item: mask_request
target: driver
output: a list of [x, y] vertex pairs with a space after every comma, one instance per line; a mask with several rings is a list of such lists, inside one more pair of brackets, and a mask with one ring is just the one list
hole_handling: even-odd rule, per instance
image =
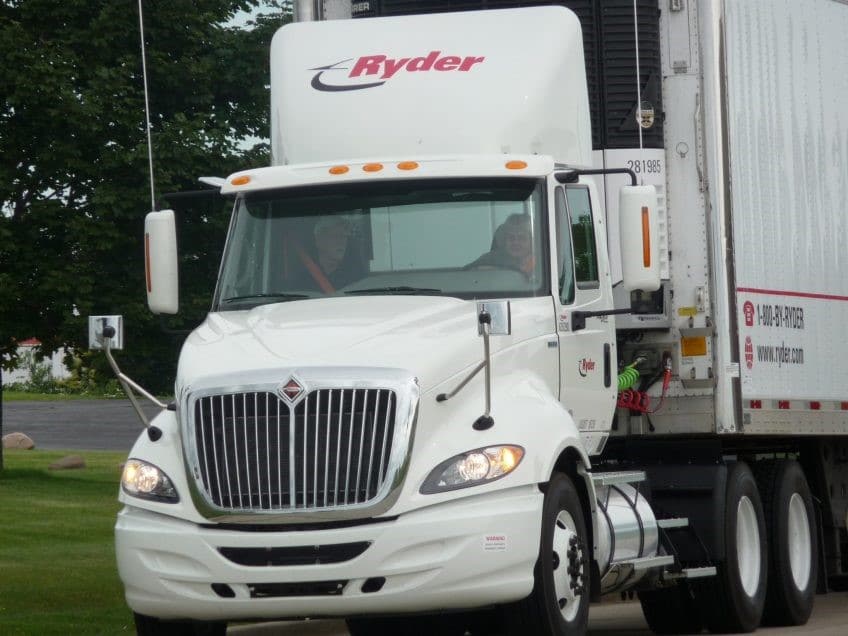
[[294, 288], [304, 290], [319, 290], [332, 295], [337, 289], [346, 285], [360, 277], [352, 265], [351, 235], [353, 231], [352, 223], [345, 217], [337, 215], [321, 218], [315, 223], [312, 233], [312, 244], [305, 247], [299, 245], [295, 247], [297, 257], [294, 271], [289, 273], [289, 284]]
[[532, 273], [535, 265], [532, 248], [532, 241], [530, 215], [517, 213], [508, 217], [496, 230], [493, 237], [491, 250], [480, 257], [466, 267], [467, 269], [482, 268], [506, 268], [518, 270], [528, 276]]

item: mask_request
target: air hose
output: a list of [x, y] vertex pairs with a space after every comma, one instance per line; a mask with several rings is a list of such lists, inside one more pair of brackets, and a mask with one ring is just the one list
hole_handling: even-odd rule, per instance
[[661, 397], [658, 404], [652, 408], [652, 399], [645, 391], [633, 390], [632, 386], [639, 380], [639, 374], [634, 367], [638, 361], [625, 368], [618, 378], [619, 393], [617, 403], [618, 407], [641, 413], [655, 413], [663, 406], [671, 380], [672, 374], [671, 358], [664, 358], [664, 369], [661, 376], [663, 380]]
[[639, 362], [638, 360], [625, 367], [623, 371], [618, 376], [618, 389], [620, 392], [632, 388], [638, 381], [640, 377], [639, 371], [635, 367]]

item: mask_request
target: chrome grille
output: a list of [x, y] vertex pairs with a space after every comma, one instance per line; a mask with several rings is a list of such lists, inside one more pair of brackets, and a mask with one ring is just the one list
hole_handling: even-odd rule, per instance
[[208, 501], [221, 510], [278, 511], [333, 508], [368, 503], [376, 498], [386, 480], [395, 428], [396, 394], [388, 389], [317, 389], [292, 406], [273, 393], [261, 391], [199, 397], [193, 404], [193, 427], [199, 482]]

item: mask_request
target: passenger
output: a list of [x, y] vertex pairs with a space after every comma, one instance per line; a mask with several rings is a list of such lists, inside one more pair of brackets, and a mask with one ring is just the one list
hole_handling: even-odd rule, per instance
[[535, 266], [535, 260], [533, 255], [531, 227], [529, 215], [517, 213], [508, 217], [495, 231], [492, 243], [492, 249], [467, 266], [466, 269], [506, 268], [518, 270], [528, 276], [532, 273]]
[[288, 285], [292, 291], [303, 290], [319, 290], [331, 295], [338, 289], [361, 277], [360, 267], [355, 267], [356, 259], [350, 244], [354, 225], [345, 217], [338, 215], [320, 218], [313, 227], [311, 245], [304, 246], [295, 245], [296, 262], [287, 275]]

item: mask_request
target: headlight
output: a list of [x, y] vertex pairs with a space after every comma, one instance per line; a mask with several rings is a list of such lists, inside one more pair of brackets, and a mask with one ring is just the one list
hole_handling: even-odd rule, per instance
[[474, 486], [501, 478], [514, 470], [523, 458], [524, 452], [523, 447], [512, 445], [497, 445], [473, 450], [453, 457], [438, 465], [429, 475], [420, 488], [421, 494], [430, 494]]
[[179, 497], [169, 477], [157, 467], [149, 463], [136, 459], [129, 459], [125, 465], [121, 480], [123, 490], [129, 495], [145, 499], [167, 503], [175, 503], [179, 501]]

